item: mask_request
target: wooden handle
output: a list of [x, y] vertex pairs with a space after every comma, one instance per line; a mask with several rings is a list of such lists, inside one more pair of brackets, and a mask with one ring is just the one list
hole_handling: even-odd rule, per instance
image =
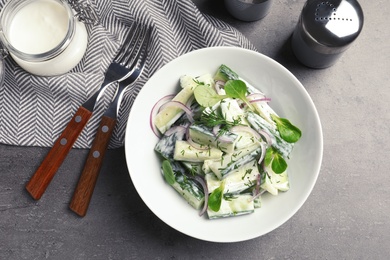
[[87, 158], [84, 168], [77, 185], [72, 198], [70, 205], [70, 209], [83, 218], [85, 216], [89, 205], [100, 170], [104, 157], [106, 151], [114, 128], [116, 123], [115, 119], [105, 116], [103, 116], [90, 151]]
[[43, 194], [50, 183], [56, 172], [61, 165], [64, 160], [75, 142], [87, 123], [92, 114], [92, 112], [81, 106], [79, 108], [60, 136], [56, 141], [51, 149], [37, 170], [26, 185], [26, 189], [35, 200], [39, 200]]

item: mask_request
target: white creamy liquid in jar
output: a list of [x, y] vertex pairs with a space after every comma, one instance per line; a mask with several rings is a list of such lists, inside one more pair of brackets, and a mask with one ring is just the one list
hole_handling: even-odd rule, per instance
[[[73, 17], [69, 17], [67, 10], [59, 2], [52, 0], [36, 0], [23, 6], [14, 16], [10, 24], [8, 31], [8, 39], [11, 45], [16, 49], [27, 54], [40, 54], [48, 52], [59, 45], [65, 38], [70, 27], [69, 19], [74, 19]], [[67, 72], [79, 63], [85, 52], [87, 45], [87, 32], [84, 24], [75, 20], [75, 30], [74, 34], [65, 50], [57, 55], [49, 59], [41, 61], [28, 61], [11, 53], [11, 55], [18, 64], [27, 71], [33, 74], [44, 76], [50, 76], [62, 74]]]
[[9, 40], [17, 50], [30, 54], [37, 54], [45, 52], [57, 46], [64, 38], [68, 30], [68, 16], [66, 11], [59, 3], [52, 1], [41, 0], [30, 3], [17, 12], [12, 21], [9, 31]]

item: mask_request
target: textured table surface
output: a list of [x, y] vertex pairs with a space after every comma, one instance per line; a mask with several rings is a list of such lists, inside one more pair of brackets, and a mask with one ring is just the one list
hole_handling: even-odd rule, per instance
[[217, 17], [235, 27], [251, 40], [260, 52], [276, 60], [292, 72], [303, 84], [311, 96], [319, 112], [324, 134], [324, 154], [322, 168], [316, 185], [311, 195], [301, 209], [287, 222], [272, 232], [258, 238], [243, 242], [226, 244], [200, 241], [182, 234], [166, 225], [147, 208], [135, 190], [128, 173], [123, 148], [108, 151], [87, 216], [80, 219], [68, 209], [68, 203], [87, 154], [87, 150], [72, 150], [43, 197], [38, 201], [32, 200], [24, 190], [25, 184], [48, 152], [48, 148], [0, 146], [0, 259], [387, 259], [390, 254], [390, 175], [389, 171], [390, 139], [390, 87], [390, 48], [389, 5], [383, 0], [376, 1], [360, 0], [365, 16], [363, 32], [352, 46], [333, 67], [321, 70], [314, 70], [300, 65], [291, 52], [290, 38], [305, 0], [274, 0], [270, 13], [262, 20], [250, 23], [237, 21], [229, 15], [223, 5], [223, 0], [196, 0], [195, 2], [203, 12]]

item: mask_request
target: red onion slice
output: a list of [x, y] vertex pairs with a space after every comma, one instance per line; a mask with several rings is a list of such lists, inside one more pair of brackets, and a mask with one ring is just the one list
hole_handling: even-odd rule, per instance
[[264, 96], [266, 95], [259, 93], [253, 93], [247, 96], [247, 97], [250, 103], [263, 102], [270, 102], [271, 100], [271, 98], [268, 98]]
[[187, 115], [188, 118], [190, 122], [192, 122], [194, 121], [193, 117], [193, 113], [190, 109], [189, 107], [188, 107], [184, 104], [178, 101], [170, 101], [161, 106], [161, 110], [167, 107], [174, 107], [182, 109]]
[[230, 130], [231, 132], [236, 133], [241, 132], [245, 132], [249, 133], [255, 137], [256, 139], [260, 140], [261, 138], [260, 134], [255, 130], [250, 127], [241, 125], [239, 126], [233, 126]]
[[258, 131], [260, 135], [264, 138], [266, 142], [269, 147], [272, 145], [272, 139], [270, 135], [266, 132], [264, 130], [260, 130]]
[[261, 176], [260, 172], [257, 176], [256, 181], [256, 190], [255, 188], [256, 195], [259, 194], [260, 187], [261, 183]]
[[186, 127], [182, 126], [175, 126], [173, 127], [172, 127], [165, 132], [164, 134], [165, 136], [169, 136], [175, 133], [176, 132], [180, 132], [184, 134], [186, 130]]
[[263, 194], [266, 191], [264, 190], [260, 192], [261, 180], [261, 175], [260, 172], [257, 176], [256, 181], [256, 186], [254, 190], [253, 191], [253, 195], [251, 199], [249, 200], [251, 201], [255, 200], [257, 198]]
[[266, 151], [266, 146], [264, 142], [262, 142], [260, 143], [261, 147], [261, 155], [258, 161], [258, 164], [261, 164], [265, 157]]
[[199, 216], [204, 216], [202, 215], [206, 212], [208, 205], [208, 200], [209, 194], [207, 185], [204, 179], [199, 176], [195, 176], [194, 179], [200, 183], [203, 188], [204, 192], [205, 199], [204, 200], [204, 205], [202, 209], [199, 213]]
[[169, 95], [167, 95], [158, 100], [154, 105], [151, 110], [150, 115], [150, 126], [153, 132], [156, 136], [160, 138], [161, 136], [160, 132], [157, 129], [154, 123], [154, 119], [160, 109], [161, 106], [165, 103], [172, 99], [175, 95], [173, 94]]
[[254, 99], [249, 101], [250, 103], [265, 102], [269, 102], [272, 100], [269, 98], [262, 98], [258, 99]]
[[266, 190], [262, 190], [262, 191], [258, 193], [253, 195], [253, 196], [250, 200], [252, 201], [261, 196], [265, 191]]
[[191, 137], [187, 136], [186, 140], [190, 145], [196, 149], [201, 150], [207, 150], [211, 148], [207, 145], [202, 145], [197, 143], [193, 141]]

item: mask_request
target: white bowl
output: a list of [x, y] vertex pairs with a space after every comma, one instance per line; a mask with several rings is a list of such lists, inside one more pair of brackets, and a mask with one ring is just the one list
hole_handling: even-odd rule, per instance
[[[280, 226], [295, 214], [307, 199], [313, 188], [317, 179], [322, 161], [323, 145], [321, 123], [315, 107], [308, 93], [299, 81], [286, 69], [275, 61], [257, 52], [235, 47], [212, 47], [198, 50], [188, 53], [170, 62], [154, 74], [145, 85], [136, 98], [129, 116], [125, 141], [126, 160], [132, 181], [141, 198], [154, 214], [171, 227], [187, 235], [203, 240], [217, 242], [234, 242], [248, 240], [265, 234]], [[302, 137], [295, 146], [289, 164], [290, 190], [275, 196], [268, 194], [264, 196], [262, 207], [252, 214], [222, 219], [210, 220], [205, 216], [199, 217], [198, 212], [194, 209], [172, 188], [165, 181], [160, 172], [161, 160], [153, 149], [159, 139], [153, 134], [149, 124], [149, 114], [154, 104], [162, 97], [168, 94], [177, 93], [179, 89], [179, 77], [184, 74], [198, 76], [207, 73], [214, 73], [221, 64], [225, 64], [235, 71], [252, 85], [257, 87], [273, 100], [269, 103], [280, 116], [287, 118], [302, 130]]]

